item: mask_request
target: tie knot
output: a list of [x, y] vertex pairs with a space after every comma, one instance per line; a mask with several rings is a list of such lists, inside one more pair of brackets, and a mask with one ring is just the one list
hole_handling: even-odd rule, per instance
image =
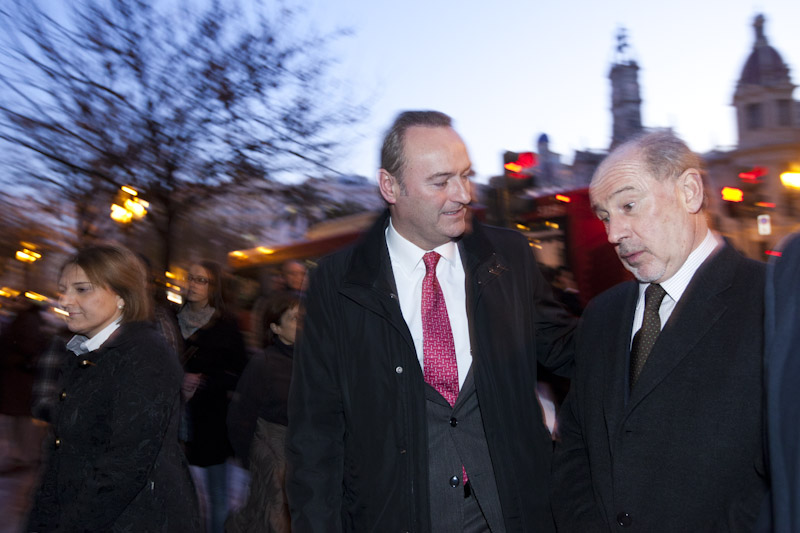
[[436, 267], [441, 256], [436, 251], [431, 251], [424, 254], [423, 258], [426, 268], [426, 273], [435, 272]]
[[660, 284], [651, 283], [647, 288], [645, 292], [645, 307], [650, 307], [651, 305], [659, 307], [663, 299], [666, 294], [666, 292]]

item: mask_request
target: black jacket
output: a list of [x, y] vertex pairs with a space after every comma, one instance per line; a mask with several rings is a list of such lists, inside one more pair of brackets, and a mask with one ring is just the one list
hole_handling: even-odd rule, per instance
[[52, 426], [53, 436], [46, 445], [48, 460], [31, 512], [27, 531], [91, 532], [106, 531], [142, 531], [187, 532], [200, 531], [198, 506], [187, 463], [178, 441], [178, 431], [181, 414], [181, 391], [182, 373], [178, 360], [151, 325], [144, 323], [124, 324], [97, 350], [78, 356], [70, 353], [65, 356], [66, 365], [60, 384], [62, 391], [55, 409]]
[[287, 414], [287, 404], [292, 368], [294, 346], [285, 344], [277, 338], [263, 351], [252, 356], [245, 369], [238, 383], [236, 393], [229, 407], [227, 422], [230, 441], [238, 458], [247, 467], [250, 454], [250, 447], [256, 428], [258, 418], [284, 426], [288, 425]]
[[[305, 318], [296, 348], [293, 380], [290, 392], [287, 455], [289, 470], [288, 489], [294, 532], [325, 531], [430, 531], [428, 480], [428, 449], [424, 380], [412, 340], [397, 299], [384, 233], [389, 213], [380, 218], [359, 245], [322, 260], [312, 275], [306, 301]], [[470, 327], [474, 377], [507, 531], [551, 531], [553, 526], [547, 493], [552, 445], [535, 395], [537, 360], [554, 369], [571, 365], [573, 320], [552, 299], [551, 290], [539, 271], [526, 239], [517, 232], [476, 225], [459, 243], [466, 276], [467, 311]]]
[[204, 380], [187, 403], [188, 438], [186, 442], [186, 452], [191, 465], [206, 466], [224, 463], [234, 453], [227, 435], [226, 418], [229, 404], [247, 360], [244, 341], [233, 316], [215, 314], [206, 325], [196, 331], [184, 341], [184, 368], [186, 372], [203, 374]]
[[728, 245], [701, 264], [659, 335], [627, 403], [625, 390], [633, 318], [639, 287], [632, 281], [617, 286], [595, 298], [584, 312], [577, 336], [576, 376], [559, 417], [560, 442], [555, 453], [553, 507], [559, 531], [580, 532], [627, 530], [650, 533], [664, 532], [751, 531], [765, 490], [762, 450], [762, 366], [764, 265], [741, 256]]

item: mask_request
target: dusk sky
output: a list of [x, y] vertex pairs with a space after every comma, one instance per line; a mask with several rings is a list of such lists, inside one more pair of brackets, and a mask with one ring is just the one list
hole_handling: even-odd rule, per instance
[[311, 24], [319, 30], [350, 26], [355, 34], [340, 41], [331, 51], [340, 61], [335, 72], [349, 82], [356, 98], [372, 99], [371, 114], [358, 130], [361, 140], [333, 167], [374, 178], [381, 136], [396, 114], [403, 109], [439, 109], [451, 115], [469, 147], [479, 182], [500, 172], [503, 150], [531, 150], [542, 131], [549, 135], [551, 150], [562, 154], [562, 159], [570, 163], [575, 150], [608, 148], [611, 131], [609, 72], [618, 28], [626, 27], [631, 54], [639, 64], [643, 124], [647, 127], [671, 127], [698, 152], [736, 144], [734, 113], [730, 105], [739, 75], [754, 43], [753, 18], [760, 12], [766, 17], [765, 34], [787, 63], [793, 83], [800, 82], [800, 0], [674, 0], [666, 3], [635, 0], [594, 1], [590, 0], [502, 0], [498, 1], [408, 0], [396, 2], [357, 0], [308, 0], [305, 4]]

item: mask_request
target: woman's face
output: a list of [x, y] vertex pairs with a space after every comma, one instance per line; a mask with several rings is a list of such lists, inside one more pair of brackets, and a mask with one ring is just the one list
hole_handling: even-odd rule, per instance
[[65, 320], [70, 331], [92, 338], [103, 329], [121, 316], [124, 305], [124, 300], [110, 289], [93, 284], [80, 266], [74, 265], [69, 265], [63, 270], [59, 283], [59, 289], [60, 295], [59, 306], [69, 314]]
[[209, 272], [200, 265], [196, 264], [190, 267], [187, 278], [188, 288], [186, 300], [190, 302], [204, 305], [208, 304], [209, 294], [209, 286], [212, 280]]
[[296, 305], [286, 310], [281, 316], [279, 322], [270, 324], [271, 329], [285, 345], [293, 345], [295, 341], [297, 326], [298, 305]]

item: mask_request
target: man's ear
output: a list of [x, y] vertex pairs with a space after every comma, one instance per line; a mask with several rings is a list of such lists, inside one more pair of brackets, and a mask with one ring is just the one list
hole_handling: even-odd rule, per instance
[[704, 187], [702, 177], [700, 171], [694, 168], [688, 168], [679, 178], [679, 185], [682, 196], [688, 212], [692, 214], [696, 214], [702, 209], [704, 201]]
[[396, 178], [382, 167], [378, 174], [378, 182], [380, 193], [386, 202], [391, 205], [395, 204], [397, 200], [397, 197], [400, 193], [400, 188]]

